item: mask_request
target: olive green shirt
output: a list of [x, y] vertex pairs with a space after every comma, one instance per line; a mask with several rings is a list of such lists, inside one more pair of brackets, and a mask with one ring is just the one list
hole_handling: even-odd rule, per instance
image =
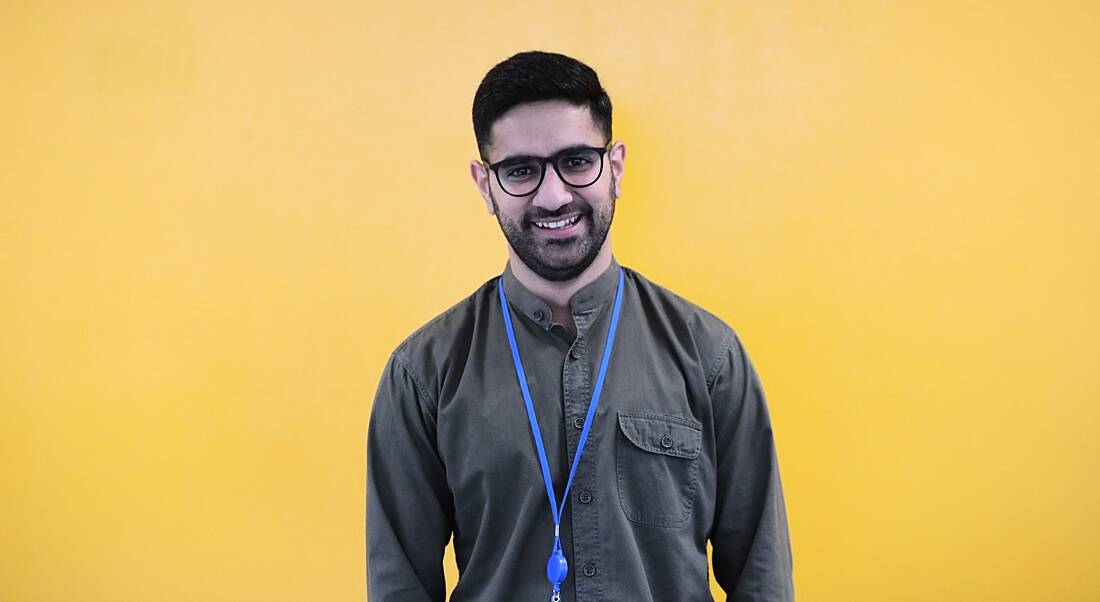
[[713, 573], [731, 601], [792, 601], [792, 560], [784, 498], [769, 413], [759, 378], [737, 334], [722, 320], [612, 259], [610, 268], [575, 294], [569, 303], [578, 334], [553, 321], [550, 306], [523, 286], [507, 264], [503, 273], [410, 335], [393, 351], [377, 389], [368, 432], [366, 534], [369, 602], [444, 601], [443, 550], [452, 536], [460, 577], [451, 600], [544, 602], [551, 597], [545, 566], [555, 538], [552, 514], [504, 326], [497, 283], [502, 277], [516, 336], [559, 502], [580, 436], [607, 335], [620, 268], [625, 276], [620, 321], [598, 408], [562, 515], [561, 542], [571, 570], [562, 586], [563, 601], [710, 601], [706, 542], [713, 543]]

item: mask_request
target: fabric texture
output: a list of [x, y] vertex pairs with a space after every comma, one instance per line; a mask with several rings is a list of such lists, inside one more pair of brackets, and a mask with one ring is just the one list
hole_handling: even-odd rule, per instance
[[620, 322], [598, 409], [562, 516], [561, 541], [570, 569], [561, 593], [563, 601], [711, 601], [706, 544], [713, 543], [713, 575], [732, 601], [794, 601], [790, 540], [775, 443], [765, 396], [753, 364], [734, 330], [714, 315], [613, 260], [608, 269], [569, 301], [577, 335], [552, 320], [551, 307], [524, 287], [509, 267], [409, 336], [391, 354], [377, 389], [368, 430], [366, 534], [369, 602], [442, 601], [447, 596], [441, 557], [452, 535], [460, 576], [451, 601], [548, 601], [551, 589], [545, 573], [554, 538], [551, 512], [503, 321], [496, 281], [502, 277], [516, 336], [557, 494], [561, 495], [583, 426], [608, 329], [620, 268], [625, 276]]

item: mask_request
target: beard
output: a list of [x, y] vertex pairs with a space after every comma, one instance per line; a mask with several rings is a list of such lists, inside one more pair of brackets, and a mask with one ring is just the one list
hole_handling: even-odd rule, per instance
[[[530, 207], [521, 220], [517, 221], [504, 217], [491, 191], [490, 197], [498, 222], [507, 241], [526, 266], [543, 279], [550, 281], [568, 281], [576, 278], [590, 266], [603, 246], [612, 224], [617, 199], [614, 191], [614, 180], [609, 179], [608, 202], [600, 209], [595, 209], [587, 202], [581, 199], [562, 206], [554, 213], [548, 214], [536, 207]], [[547, 238], [538, 235], [533, 220], [541, 220], [570, 214], [576, 212], [582, 216], [584, 230], [567, 238]]]

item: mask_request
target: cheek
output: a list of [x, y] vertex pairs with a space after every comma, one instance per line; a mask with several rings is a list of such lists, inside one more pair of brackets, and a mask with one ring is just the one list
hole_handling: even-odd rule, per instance
[[522, 210], [514, 207], [506, 206], [498, 209], [498, 213], [503, 221], [511, 226], [511, 228], [515, 230], [521, 230], [526, 227], [527, 220]]

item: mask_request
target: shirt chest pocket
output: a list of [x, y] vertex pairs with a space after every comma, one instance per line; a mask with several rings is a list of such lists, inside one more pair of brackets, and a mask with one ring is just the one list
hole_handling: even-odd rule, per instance
[[623, 511], [628, 519], [638, 523], [667, 527], [681, 527], [690, 517], [695, 495], [698, 473], [698, 460], [701, 444], [701, 424], [693, 419], [649, 413], [618, 412], [618, 433], [616, 437], [616, 470], [619, 497]]

